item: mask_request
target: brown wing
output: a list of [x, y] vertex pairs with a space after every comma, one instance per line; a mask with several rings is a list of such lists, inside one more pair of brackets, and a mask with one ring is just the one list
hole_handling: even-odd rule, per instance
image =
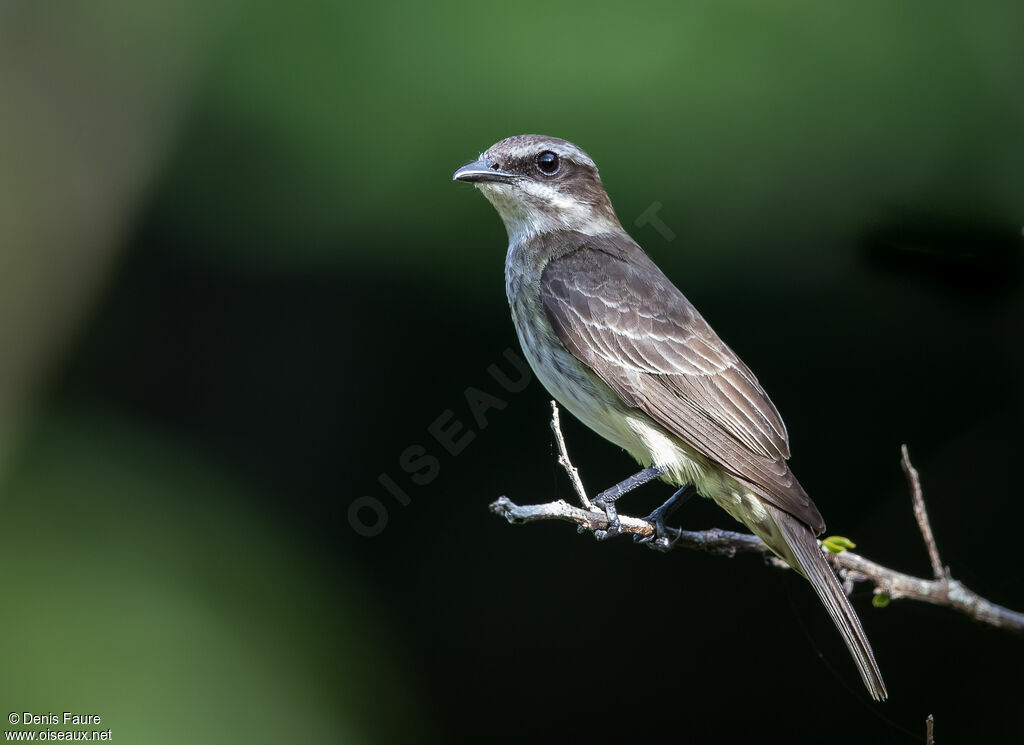
[[822, 517], [787, 466], [789, 453], [788, 436], [782, 418], [750, 370], [716, 334], [685, 297], [634, 242], [624, 236], [618, 240], [600, 239], [548, 262], [541, 277], [541, 298], [549, 320], [566, 349], [588, 366], [630, 406], [636, 407], [758, 494], [821, 533], [824, 529]]

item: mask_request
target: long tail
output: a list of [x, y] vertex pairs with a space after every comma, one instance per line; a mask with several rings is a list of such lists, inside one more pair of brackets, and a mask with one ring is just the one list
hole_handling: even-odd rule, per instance
[[824, 557], [813, 533], [803, 522], [769, 504], [765, 504], [784, 538], [791, 555], [782, 557], [808, 579], [824, 605], [850, 652], [865, 684], [874, 699], [880, 701], [887, 699], [886, 689], [872, 650], [858, 617], [849, 602], [838, 580]]

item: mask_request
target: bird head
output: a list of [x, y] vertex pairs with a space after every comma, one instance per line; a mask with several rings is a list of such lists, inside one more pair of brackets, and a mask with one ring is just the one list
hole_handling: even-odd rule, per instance
[[565, 140], [541, 135], [520, 135], [501, 140], [482, 153], [479, 159], [460, 168], [453, 175], [453, 180], [474, 183], [497, 210], [503, 221], [513, 244], [539, 234], [560, 230], [568, 230], [593, 235], [622, 230], [602, 183], [595, 163], [582, 149]]

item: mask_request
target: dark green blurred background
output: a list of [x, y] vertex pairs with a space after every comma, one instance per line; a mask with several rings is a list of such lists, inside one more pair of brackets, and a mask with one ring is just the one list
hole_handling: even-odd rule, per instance
[[[427, 4], [314, 2], [0, 3], [0, 702], [5, 711], [98, 713], [120, 742], [735, 742], [921, 743], [928, 712], [943, 742], [1019, 741], [1024, 642], [940, 609], [901, 602], [875, 610], [865, 587], [854, 596], [888, 682], [892, 702], [871, 706], [829, 620], [803, 582], [747, 556], [730, 561], [684, 552], [661, 556], [620, 540], [601, 545], [561, 524], [512, 528], [486, 511], [498, 494], [531, 502], [571, 493], [553, 458], [546, 394], [537, 383], [507, 395], [486, 371], [516, 345], [503, 288], [504, 230], [487, 202], [449, 174], [499, 138], [529, 131], [573, 139], [595, 158], [623, 223], [758, 374], [788, 422], [796, 471], [835, 532], [854, 538], [863, 554], [914, 574], [929, 573], [897, 457], [906, 441], [922, 475], [942, 555], [957, 577], [993, 601], [1024, 609], [1018, 561], [1024, 369], [1021, 229], [1024, 219], [1024, 6], [1019, 2], [788, 2]], [[633, 463], [574, 421], [566, 422], [569, 448], [594, 491], [628, 474]], [[475, 437], [458, 456], [449, 455], [427, 430], [448, 411]], [[374, 538], [353, 530], [348, 508], [360, 496], [380, 501], [388, 521]], [[416, 484], [399, 462], [417, 444], [438, 461], [436, 478]], [[500, 396], [507, 405], [477, 424], [464, 399], [469, 386]], [[675, 518], [690, 527], [733, 527], [725, 514], [700, 502]], [[655, 201], [674, 240], [634, 222]], [[641, 515], [668, 493], [649, 486], [622, 509]]]

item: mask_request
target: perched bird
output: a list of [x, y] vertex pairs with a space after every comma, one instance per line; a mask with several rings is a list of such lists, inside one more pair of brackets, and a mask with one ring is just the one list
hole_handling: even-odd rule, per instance
[[773, 552], [809, 580], [841, 634], [872, 697], [885, 700], [886, 689], [863, 628], [814, 537], [824, 531], [824, 520], [787, 465], [790, 452], [787, 432], [780, 415], [752, 372], [712, 329], [683, 294], [628, 235], [617, 218], [592, 159], [573, 143], [547, 136], [525, 135], [506, 138], [454, 173], [453, 180], [474, 183], [498, 211], [510, 238], [505, 264], [506, 291], [519, 341], [536, 376], [559, 403], [601, 436], [627, 450], [645, 469], [595, 498], [608, 514], [609, 535], [619, 526], [613, 502], [639, 484], [659, 478], [682, 488], [651, 516], [663, 535], [665, 511], [694, 491], [713, 500], [762, 539]]

